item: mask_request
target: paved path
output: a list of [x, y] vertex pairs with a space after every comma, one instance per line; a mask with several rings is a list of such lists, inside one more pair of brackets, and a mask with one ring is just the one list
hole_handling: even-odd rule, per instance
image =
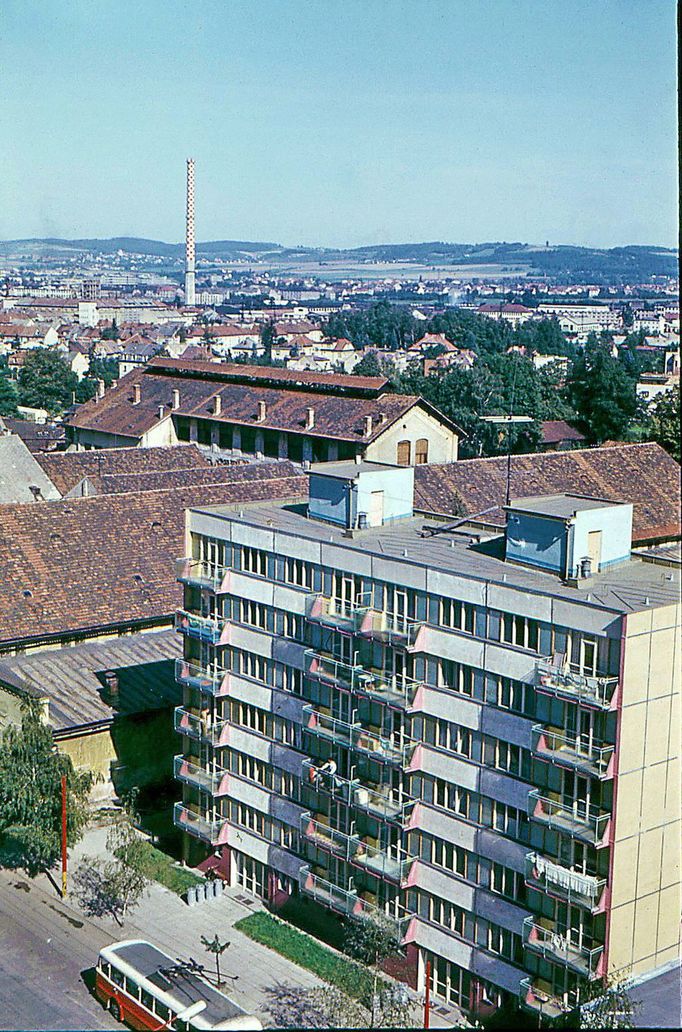
[[[113, 920], [87, 918], [74, 899], [61, 900], [45, 874], [31, 880], [0, 869], [0, 1030], [35, 1029], [39, 1030], [108, 1029], [119, 1027], [88, 992], [80, 973], [94, 966], [99, 949], [105, 944], [126, 938], [147, 938], [174, 957], [193, 957], [211, 970], [215, 960], [201, 946], [201, 936], [227, 938], [232, 944], [222, 957], [221, 972], [236, 979], [229, 979], [226, 991], [242, 1008], [257, 1015], [266, 1026], [273, 1026], [267, 1007], [269, 992], [277, 985], [306, 988], [325, 984], [311, 973], [250, 939], [232, 927], [243, 916], [264, 908], [259, 900], [240, 889], [227, 889], [221, 898], [191, 908], [176, 895], [155, 883], [121, 929]], [[70, 857], [72, 871], [83, 854], [104, 854], [106, 830], [97, 828], [89, 831]], [[431, 1027], [451, 1027], [452, 1020], [432, 1013]]]
[[671, 970], [635, 986], [629, 995], [639, 1004], [634, 1017], [635, 1028], [670, 1028], [677, 1029], [682, 1027], [682, 972], [679, 966]]

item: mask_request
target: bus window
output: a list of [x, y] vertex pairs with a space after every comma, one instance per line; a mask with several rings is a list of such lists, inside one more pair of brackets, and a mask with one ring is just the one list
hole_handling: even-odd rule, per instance
[[141, 995], [141, 1002], [144, 1007], [151, 1012], [155, 1011], [154, 1010], [155, 1000], [153, 996], [146, 990], [142, 988]]
[[125, 979], [121, 972], [115, 968], [111, 968], [111, 981], [116, 985], [122, 988], [124, 987]]
[[140, 991], [138, 986], [136, 982], [132, 979], [130, 977], [126, 977], [125, 982], [125, 988], [128, 994], [134, 999], [139, 1000], [139, 995]]
[[171, 1012], [169, 1008], [164, 1004], [157, 1000], [155, 1002], [155, 1010], [156, 1014], [161, 1021], [165, 1023], [169, 1020], [171, 1016]]
[[110, 964], [100, 959], [98, 962], [98, 969], [106, 978], [110, 978]]

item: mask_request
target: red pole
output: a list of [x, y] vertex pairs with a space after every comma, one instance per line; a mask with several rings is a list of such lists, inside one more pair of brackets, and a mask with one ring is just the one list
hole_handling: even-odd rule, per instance
[[67, 790], [66, 775], [62, 775], [61, 780], [61, 845], [62, 867], [62, 897], [66, 899], [67, 891]]
[[425, 993], [424, 1016], [424, 1029], [429, 1030], [430, 993], [431, 961], [426, 961], [426, 982]]

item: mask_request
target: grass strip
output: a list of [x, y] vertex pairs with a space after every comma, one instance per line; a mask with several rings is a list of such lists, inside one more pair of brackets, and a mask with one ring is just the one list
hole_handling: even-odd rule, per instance
[[140, 870], [148, 878], [161, 884], [178, 895], [182, 895], [191, 886], [203, 883], [204, 879], [190, 870], [176, 866], [172, 858], [154, 847], [146, 840], [140, 844]]
[[349, 996], [364, 1002], [371, 998], [372, 986], [371, 973], [356, 962], [338, 955], [308, 935], [270, 914], [260, 911], [247, 916], [236, 922], [234, 927], [252, 939], [266, 946], [300, 966], [312, 972], [324, 981], [337, 987]]

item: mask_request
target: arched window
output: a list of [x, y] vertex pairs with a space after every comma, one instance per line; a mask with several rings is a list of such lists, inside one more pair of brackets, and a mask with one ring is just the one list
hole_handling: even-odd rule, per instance
[[415, 464], [424, 464], [428, 462], [428, 448], [429, 444], [428, 439], [424, 438], [416, 440], [415, 453]]
[[411, 463], [411, 442], [408, 440], [398, 442], [397, 451], [397, 464], [403, 466], [409, 466]]

